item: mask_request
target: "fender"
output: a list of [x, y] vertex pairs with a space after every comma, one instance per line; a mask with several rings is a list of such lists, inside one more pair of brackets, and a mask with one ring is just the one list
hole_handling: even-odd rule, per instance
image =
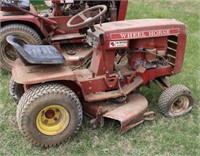
[[48, 34], [47, 30], [44, 26], [38, 19], [38, 18], [35, 17], [31, 15], [20, 15], [18, 16], [0, 16], [0, 22], [1, 24], [9, 22], [10, 23], [27, 23], [25, 22], [30, 23], [28, 24], [27, 24], [28, 26], [31, 22], [31, 24], [37, 27], [39, 31], [40, 30], [44, 30], [39, 32], [41, 33], [46, 37]]
[[59, 65], [52, 65], [54, 66], [46, 65], [40, 65], [34, 66], [36, 65], [30, 66], [25, 66], [20, 59], [17, 59], [14, 63], [12, 70], [12, 72], [13, 80], [18, 83], [27, 85], [43, 83], [45, 82], [60, 81], [64, 80], [65, 81], [67, 80], [76, 81], [77, 79], [75, 74], [68, 66], [64, 65], [65, 66]]

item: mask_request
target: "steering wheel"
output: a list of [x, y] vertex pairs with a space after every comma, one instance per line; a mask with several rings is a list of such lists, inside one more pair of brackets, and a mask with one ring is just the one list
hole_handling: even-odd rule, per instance
[[[95, 21], [107, 11], [107, 6], [103, 5], [99, 5], [92, 7], [84, 10], [72, 17], [67, 23], [67, 27], [72, 28], [76, 28], [80, 27], [87, 26], [91, 23], [93, 23]], [[90, 11], [94, 11], [97, 10], [100, 12], [95, 16], [93, 17], [87, 17], [86, 15], [90, 14]], [[84, 22], [80, 22], [76, 24], [72, 24], [77, 18], [81, 18], [83, 21]]]

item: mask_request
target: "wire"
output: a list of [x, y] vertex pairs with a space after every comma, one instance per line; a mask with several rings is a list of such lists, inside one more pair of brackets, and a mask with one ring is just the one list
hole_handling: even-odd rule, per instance
[[127, 53], [127, 52], [123, 54], [118, 61], [117, 64], [119, 64], [124, 57]]

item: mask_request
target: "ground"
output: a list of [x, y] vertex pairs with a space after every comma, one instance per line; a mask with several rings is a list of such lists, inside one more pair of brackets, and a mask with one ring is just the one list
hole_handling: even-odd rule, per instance
[[137, 1], [133, 0], [129, 0], [129, 7], [127, 15], [127, 19], [149, 18], [174, 18], [181, 21], [187, 25], [187, 45], [183, 69], [181, 73], [170, 78], [172, 84], [176, 84], [178, 83], [186, 85], [193, 92], [195, 99], [195, 104], [193, 110], [188, 115], [175, 119], [163, 117], [158, 111], [157, 102], [162, 91], [152, 83], [149, 88], [145, 87], [141, 88], [142, 93], [147, 97], [150, 105], [150, 109], [156, 112], [156, 119], [151, 122], [146, 122], [122, 135], [119, 132], [119, 123], [107, 120], [103, 128], [92, 130], [88, 127], [89, 117], [84, 116], [83, 124], [77, 135], [63, 145], [53, 148], [49, 148], [45, 149], [31, 146], [25, 139], [18, 128], [16, 121], [16, 106], [9, 96], [8, 89], [8, 84], [10, 75], [0, 71], [0, 155], [38, 155], [42, 156], [51, 155], [65, 155], [69, 156], [78, 155], [82, 156], [83, 155], [93, 156], [98, 155], [116, 155], [145, 155], [179, 156], [186, 155], [195, 156], [200, 155], [200, 102], [200, 98], [199, 94], [200, 90], [200, 37], [200, 16], [199, 12], [200, 4], [200, 0], [143, 0]]

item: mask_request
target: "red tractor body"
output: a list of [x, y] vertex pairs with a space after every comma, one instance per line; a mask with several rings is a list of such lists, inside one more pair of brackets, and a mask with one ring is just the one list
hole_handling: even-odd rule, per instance
[[[88, 77], [92, 77], [93, 74], [97, 78], [90, 80], [91, 84], [90, 85], [93, 89], [88, 90], [88, 86], [82, 88], [82, 91], [87, 94], [95, 92], [104, 91], [117, 86], [116, 81], [111, 81], [115, 85], [107, 85], [105, 79], [111, 76], [113, 80], [119, 77], [114, 75], [114, 68], [115, 56], [116, 50], [120, 50], [129, 49], [130, 51], [127, 56], [128, 62], [127, 69], [130, 67], [131, 73], [138, 68], [136, 66], [142, 66], [146, 68], [145, 72], [139, 74], [142, 79], [143, 83], [147, 84], [149, 81], [153, 80], [158, 77], [164, 76], [168, 76], [179, 73], [182, 67], [184, 56], [186, 42], [185, 25], [182, 23], [175, 20], [170, 20], [154, 19], [148, 20], [134, 20], [108, 23], [104, 23], [102, 27], [99, 25], [95, 25], [96, 32], [93, 33], [89, 31], [88, 35], [92, 40], [93, 46], [95, 46], [92, 59], [90, 68], [79, 71], [72, 72], [63, 72], [64, 75], [60, 74], [59, 80], [66, 80], [66, 75], [70, 76], [70, 78], [74, 77], [77, 81], [77, 84], [81, 83], [82, 86], [85, 86], [85, 82], [88, 82], [87, 78], [84, 80], [79, 80], [78, 77], [79, 74], [75, 74], [83, 71], [87, 73]], [[58, 73], [52, 74], [41, 73], [47, 76], [42, 75], [39, 77], [33, 73], [30, 78], [25, 78], [30, 75], [28, 73], [26, 77], [26, 72], [18, 72], [20, 64], [18, 60], [16, 63], [17, 66], [13, 69], [13, 76], [16, 76], [16, 82], [23, 84], [27, 84], [38, 83], [45, 81], [55, 81], [52, 75], [57, 75], [56, 78], [58, 78]], [[166, 58], [164, 64], [157, 67], [147, 63], [151, 63], [154, 61], [158, 61], [158, 57], [156, 55]], [[103, 36], [104, 43], [101, 45], [99, 34]], [[132, 80], [127, 78], [125, 84], [133, 82]], [[145, 53], [141, 50], [146, 49], [152, 53]], [[24, 67], [22, 63], [23, 68], [32, 68], [32, 66], [25, 66]], [[127, 72], [128, 75], [125, 77], [131, 77]], [[68, 67], [64, 67], [65, 69], [70, 68]], [[46, 70], [49, 68], [45, 66]], [[97, 87], [98, 84], [101, 87]]]
[[[169, 82], [164, 77], [179, 73], [182, 67], [186, 42], [185, 25], [182, 23], [175, 20], [161, 19], [149, 19], [145, 20], [135, 20], [105, 23], [102, 26], [98, 25], [95, 26], [96, 31], [94, 33], [88, 30], [88, 39], [93, 47], [93, 54], [91, 64], [88, 69], [74, 70], [67, 66], [54, 66], [54, 67], [42, 65], [38, 66], [26, 66], [19, 60], [16, 61], [12, 72], [15, 82], [22, 84], [27, 91], [33, 84], [37, 84], [45, 82], [58, 82], [66, 85], [72, 89], [79, 97], [83, 97], [86, 102], [94, 102], [109, 99], [113, 99], [128, 95], [142, 85], [150, 83], [153, 80], [158, 80], [161, 87], [166, 88], [170, 86]], [[136, 114], [139, 115], [140, 120], [136, 120], [137, 122], [133, 122], [131, 125], [135, 125], [145, 119], [141, 117], [147, 110], [146, 100], [140, 97], [140, 101], [136, 101], [140, 107], [136, 109], [134, 105], [128, 106], [128, 110], [140, 110], [136, 113], [133, 111], [127, 119], [134, 118]], [[110, 109], [110, 106], [101, 105], [83, 104], [84, 111], [91, 116], [97, 118], [101, 107], [105, 107], [106, 110]], [[116, 50], [127, 51], [127, 64], [116, 64]], [[112, 115], [112, 118], [120, 120], [122, 122], [125, 116], [120, 118], [119, 112], [118, 114]], [[122, 126], [122, 131], [128, 130], [127, 126], [133, 127], [129, 124]], [[134, 103], [134, 99], [138, 98], [133, 98], [130, 103]], [[125, 111], [122, 106], [121, 111]], [[120, 77], [123, 79], [119, 82]], [[102, 112], [99, 113], [103, 116]]]

